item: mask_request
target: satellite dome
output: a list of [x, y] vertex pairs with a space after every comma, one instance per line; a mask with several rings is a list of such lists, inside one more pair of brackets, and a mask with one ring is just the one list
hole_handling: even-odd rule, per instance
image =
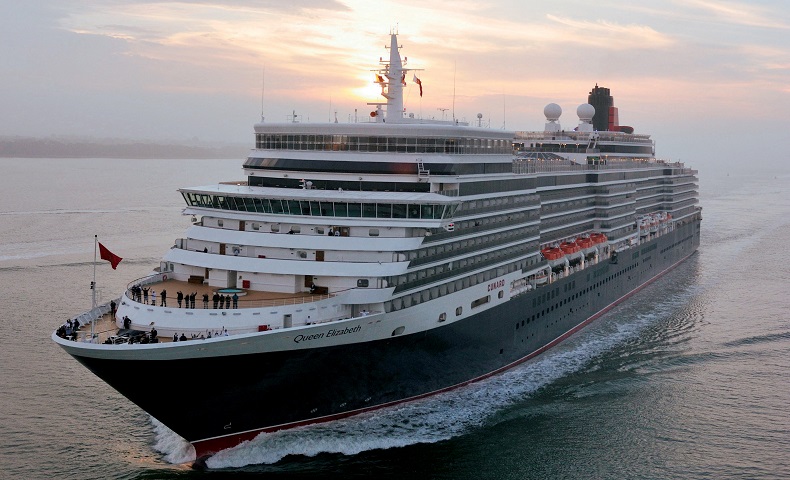
[[554, 103], [550, 103], [544, 107], [544, 115], [548, 121], [557, 121], [562, 113], [562, 108], [558, 104]]
[[595, 108], [588, 103], [578, 105], [577, 110], [577, 115], [581, 121], [591, 121], [595, 113]]

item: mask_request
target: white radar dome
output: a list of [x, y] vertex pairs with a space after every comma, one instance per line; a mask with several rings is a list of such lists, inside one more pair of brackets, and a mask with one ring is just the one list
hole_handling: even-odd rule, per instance
[[580, 120], [585, 121], [591, 121], [595, 113], [595, 108], [588, 103], [578, 105], [577, 110], [577, 114]]
[[544, 107], [544, 115], [548, 121], [557, 121], [562, 113], [562, 108], [558, 104], [554, 103], [550, 103]]

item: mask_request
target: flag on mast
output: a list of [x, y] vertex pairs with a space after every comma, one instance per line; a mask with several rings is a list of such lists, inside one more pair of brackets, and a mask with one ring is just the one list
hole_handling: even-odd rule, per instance
[[413, 82], [417, 83], [419, 85], [420, 93], [420, 97], [424, 96], [423, 95], [423, 90], [421, 80], [415, 75], [413, 75]]
[[115, 270], [118, 264], [122, 261], [122, 257], [116, 255], [110, 251], [104, 246], [99, 242], [98, 244], [100, 253], [100, 257], [102, 260], [106, 260], [110, 262], [113, 269]]

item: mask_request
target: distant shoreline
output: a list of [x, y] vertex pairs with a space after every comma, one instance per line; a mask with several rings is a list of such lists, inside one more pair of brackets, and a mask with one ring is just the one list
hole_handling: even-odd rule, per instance
[[0, 137], [0, 158], [106, 158], [129, 159], [184, 159], [245, 158], [249, 148], [241, 145], [189, 145], [140, 141], [106, 140], [87, 141], [81, 140], [22, 137]]

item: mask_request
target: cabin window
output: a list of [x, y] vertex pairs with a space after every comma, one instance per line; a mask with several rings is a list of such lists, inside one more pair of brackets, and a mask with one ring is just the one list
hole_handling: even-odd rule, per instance
[[463, 310], [460, 306], [456, 308], [456, 316], [460, 316], [461, 315]]
[[278, 233], [280, 230], [280, 226], [275, 224], [272, 224], [270, 228], [271, 228], [271, 232], [276, 233]]
[[219, 227], [223, 227], [224, 225], [224, 223], [222, 219], [218, 219], [217, 224]]
[[369, 236], [376, 237], [380, 235], [379, 229], [374, 228], [370, 228], [372, 229], [369, 229]]
[[369, 286], [369, 280], [367, 279], [358, 279], [357, 282], [357, 287], [359, 287], [364, 288]]

